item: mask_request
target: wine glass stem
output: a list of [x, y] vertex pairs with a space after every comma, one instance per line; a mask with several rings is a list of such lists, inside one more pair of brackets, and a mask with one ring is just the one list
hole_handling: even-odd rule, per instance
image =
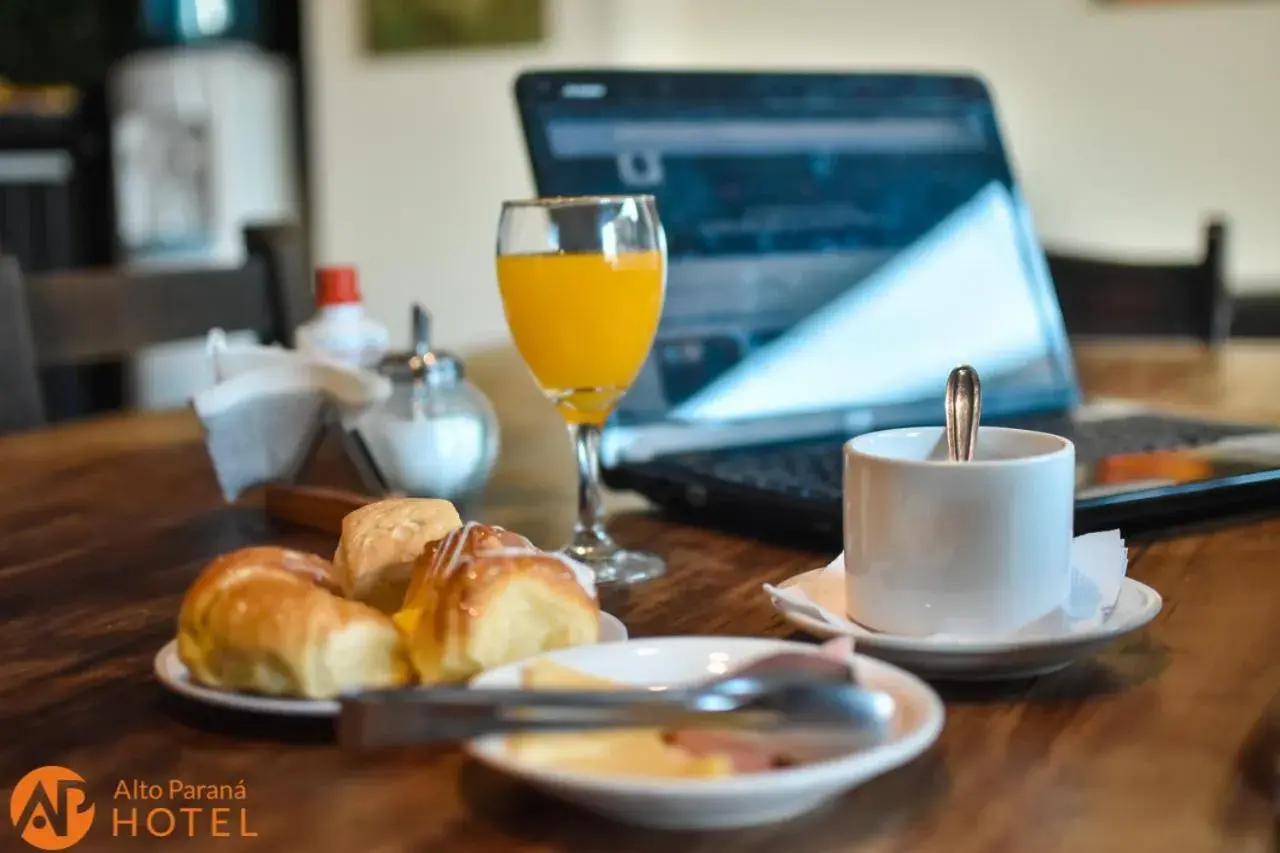
[[600, 457], [601, 427], [595, 424], [571, 424], [569, 428], [573, 440], [578, 466], [579, 479], [578, 490], [578, 509], [571, 549], [582, 557], [604, 557], [616, 547], [604, 528], [600, 489]]

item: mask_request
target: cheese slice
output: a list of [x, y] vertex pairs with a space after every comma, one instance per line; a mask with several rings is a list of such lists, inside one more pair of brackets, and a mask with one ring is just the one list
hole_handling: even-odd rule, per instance
[[[733, 762], [728, 756], [716, 755], [695, 756], [666, 742], [660, 729], [644, 728], [619, 730], [548, 734], [516, 735], [508, 738], [507, 749], [521, 761], [564, 771], [603, 775], [668, 778], [714, 778], [733, 775]], [[526, 665], [522, 671], [522, 685], [528, 689], [568, 689], [601, 690], [620, 689], [622, 684], [543, 660]]]
[[627, 686], [605, 678], [584, 673], [545, 659], [532, 662], [522, 668], [521, 676], [522, 686], [527, 689], [548, 689], [615, 690]]
[[408, 608], [399, 611], [392, 615], [392, 621], [402, 632], [406, 637], [412, 637], [415, 629], [421, 617], [421, 609], [417, 608]]

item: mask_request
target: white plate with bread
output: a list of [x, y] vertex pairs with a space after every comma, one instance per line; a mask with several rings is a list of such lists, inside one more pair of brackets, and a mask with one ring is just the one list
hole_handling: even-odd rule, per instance
[[347, 693], [427, 684], [463, 682], [482, 671], [555, 649], [627, 639], [626, 629], [618, 619], [600, 611], [590, 569], [559, 555], [538, 551], [525, 537], [496, 527], [462, 522], [452, 504], [442, 500], [403, 498], [371, 503], [346, 515], [334, 560], [275, 546], [244, 548], [211, 561], [187, 590], [178, 615], [178, 636], [156, 654], [155, 674], [167, 688], [195, 700], [239, 710], [285, 715], [332, 716], [338, 711], [337, 697]]
[[888, 663], [853, 654], [848, 639], [824, 646], [761, 638], [733, 637], [666, 637], [562, 649], [483, 673], [470, 682], [475, 689], [523, 687], [530, 689], [604, 689], [641, 686], [662, 689], [700, 682], [765, 656], [786, 652], [832, 655], [848, 661], [862, 684], [893, 696], [896, 711], [888, 739], [876, 746], [857, 748], [849, 737], [838, 733], [667, 732], [648, 729], [545, 734], [493, 735], [469, 741], [468, 750], [476, 760], [558, 798], [604, 816], [637, 826], [675, 830], [700, 830], [742, 828], [788, 820], [830, 803], [851, 789], [904, 764], [928, 749], [942, 730], [945, 709], [938, 695], [920, 679]]

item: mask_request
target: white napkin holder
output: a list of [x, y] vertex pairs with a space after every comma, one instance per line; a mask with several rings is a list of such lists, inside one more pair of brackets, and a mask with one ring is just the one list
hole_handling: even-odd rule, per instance
[[392, 393], [391, 381], [375, 373], [335, 363], [310, 360], [293, 351], [275, 347], [226, 347], [218, 344], [216, 331], [210, 336], [210, 357], [219, 383], [193, 397], [192, 406], [204, 432], [205, 443], [226, 501], [232, 502], [252, 486], [275, 482], [293, 482], [303, 473], [326, 436], [338, 438], [369, 492], [376, 494], [386, 492], [386, 485], [354, 428], [355, 421], [369, 409], [386, 401]]

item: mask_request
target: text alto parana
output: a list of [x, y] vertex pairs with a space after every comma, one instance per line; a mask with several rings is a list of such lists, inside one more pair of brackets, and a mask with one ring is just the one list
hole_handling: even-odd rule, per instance
[[[250, 829], [246, 802], [248, 798], [247, 790], [242, 781], [232, 784], [194, 784], [173, 778], [164, 784], [135, 780], [120, 780], [114, 791], [112, 815], [112, 832], [114, 836], [136, 837], [140, 836], [163, 837], [176, 836], [195, 837], [256, 837], [257, 833]], [[160, 805], [158, 801], [167, 801], [168, 805]]]

